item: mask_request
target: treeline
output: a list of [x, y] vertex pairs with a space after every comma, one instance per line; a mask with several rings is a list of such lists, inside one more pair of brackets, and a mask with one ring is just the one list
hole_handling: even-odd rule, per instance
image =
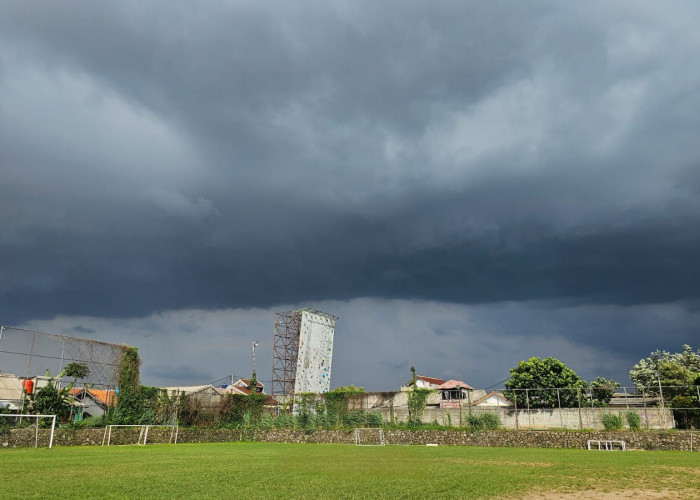
[[[581, 378], [576, 372], [557, 359], [550, 357], [542, 359], [533, 357], [520, 363], [510, 370], [511, 377], [505, 384], [504, 394], [517, 405], [519, 409], [540, 408], [606, 407], [621, 384], [616, 381], [598, 377], [590, 383]], [[637, 392], [644, 397], [658, 398], [661, 405], [672, 409], [677, 428], [700, 428], [700, 349], [694, 352], [691, 346], [685, 344], [679, 353], [656, 350], [633, 366], [629, 374]]]

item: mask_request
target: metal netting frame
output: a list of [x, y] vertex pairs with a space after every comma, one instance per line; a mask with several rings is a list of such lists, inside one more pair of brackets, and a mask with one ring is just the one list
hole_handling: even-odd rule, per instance
[[[35, 359], [51, 360], [58, 365], [58, 374], [71, 362], [85, 363], [89, 369], [89, 375], [80, 381], [84, 384], [111, 389], [116, 389], [121, 358], [128, 346], [101, 341], [20, 328], [0, 325], [0, 361], [4, 356], [12, 357], [16, 360], [26, 356], [25, 371], [16, 375], [28, 378], [41, 374], [36, 371]], [[49, 350], [38, 352], [37, 344], [42, 344]], [[11, 350], [3, 349], [9, 342]], [[13, 350], [12, 341], [17, 344]], [[27, 348], [27, 353], [23, 350], [18, 348]], [[9, 336], [15, 337], [11, 342]]]

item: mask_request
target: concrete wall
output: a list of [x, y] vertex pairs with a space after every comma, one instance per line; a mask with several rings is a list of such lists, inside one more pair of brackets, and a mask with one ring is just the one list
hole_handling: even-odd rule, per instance
[[[570, 448], [585, 449], [588, 439], [621, 440], [626, 442], [628, 449], [651, 450], [700, 451], [700, 432], [652, 431], [589, 432], [573, 431], [534, 431], [530, 430], [516, 431], [471, 431], [451, 430], [433, 431], [385, 430], [384, 435], [388, 444], [399, 445], [419, 445], [434, 444], [452, 446], [488, 446], [513, 447]], [[342, 430], [315, 431], [310, 433], [300, 430], [281, 429], [248, 431], [224, 429], [183, 428], [178, 431], [178, 443], [252, 441], [286, 443], [329, 443], [354, 444], [354, 432]], [[98, 445], [102, 443], [104, 429], [56, 429], [54, 446]], [[34, 429], [27, 428], [13, 430], [10, 434], [0, 435], [0, 447], [34, 446]], [[167, 442], [171, 431], [151, 429], [148, 442]], [[47, 446], [48, 430], [40, 429], [40, 446]]]
[[[516, 411], [508, 408], [472, 408], [472, 414], [491, 413], [498, 415], [502, 427], [506, 429], [587, 429], [604, 430], [601, 420], [602, 414], [611, 413], [622, 416], [626, 426], [625, 410], [612, 410], [607, 408], [557, 409], [521, 410]], [[469, 409], [450, 409], [426, 408], [421, 417], [422, 422], [429, 423], [436, 422], [441, 425], [450, 425], [454, 427], [460, 427], [466, 425]], [[640, 415], [642, 429], [673, 429], [675, 425], [671, 409], [649, 408], [647, 409], [631, 409]], [[408, 418], [408, 409], [403, 407], [393, 409], [393, 417], [395, 422], [406, 422]], [[382, 408], [373, 410], [381, 413], [385, 421], [390, 421], [392, 413], [391, 409]]]
[[[498, 414], [502, 427], [508, 429], [589, 429], [604, 430], [600, 417], [606, 413], [618, 414], [624, 417], [627, 409], [593, 408], [571, 408], [527, 410], [502, 407], [472, 407], [471, 412], [477, 415], [483, 412]], [[397, 391], [399, 392], [366, 393], [354, 401], [349, 409], [358, 409], [380, 412], [387, 423], [393, 418], [394, 422], [406, 422], [408, 418], [408, 409], [407, 405], [408, 391]], [[426, 408], [421, 417], [422, 421], [428, 423], [436, 422], [441, 425], [451, 425], [456, 428], [465, 425], [470, 410], [468, 404], [461, 408], [437, 408], [441, 401], [441, 394], [437, 392], [429, 395]], [[630, 408], [641, 416], [641, 429], [673, 429], [675, 424], [671, 410], [654, 407], [647, 408]], [[472, 392], [471, 399], [475, 400], [485, 395], [485, 391], [477, 390]]]

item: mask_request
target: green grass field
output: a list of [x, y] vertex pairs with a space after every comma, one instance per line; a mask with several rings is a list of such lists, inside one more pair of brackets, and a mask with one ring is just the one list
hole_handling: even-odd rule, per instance
[[68, 447], [49, 449], [0, 449], [1, 498], [85, 498], [89, 497], [168, 498], [451, 498], [537, 498], [544, 493], [556, 498], [568, 493], [587, 492], [582, 498], [593, 492], [624, 492], [637, 498], [700, 498], [700, 453], [678, 452], [608, 452], [553, 449], [393, 446], [383, 447], [357, 447], [348, 445], [274, 444], [254, 443], [220, 443], [115, 447]]

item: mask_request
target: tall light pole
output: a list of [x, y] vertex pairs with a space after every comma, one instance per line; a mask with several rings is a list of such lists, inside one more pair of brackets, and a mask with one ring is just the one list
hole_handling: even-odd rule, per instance
[[252, 372], [254, 377], [256, 374], [256, 369], [255, 352], [257, 345], [258, 347], [258, 342], [256, 341], [252, 341]]

